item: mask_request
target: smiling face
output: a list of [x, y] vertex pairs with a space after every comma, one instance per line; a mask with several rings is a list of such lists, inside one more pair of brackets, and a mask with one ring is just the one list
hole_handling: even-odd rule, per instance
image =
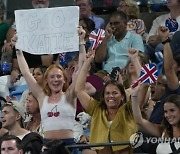
[[104, 100], [107, 107], [107, 109], [118, 109], [121, 104], [122, 106], [122, 102], [124, 98], [124, 95], [123, 97], [119, 89], [116, 85], [110, 84], [108, 84], [105, 89], [104, 94]]
[[46, 80], [49, 87], [52, 93], [56, 93], [60, 92], [63, 88], [65, 81], [64, 76], [62, 70], [61, 70], [58, 68], [52, 68], [51, 71], [50, 69]]
[[164, 116], [169, 123], [170, 124], [174, 126], [177, 126], [180, 122], [180, 108], [178, 108], [175, 104], [170, 102], [166, 102], [164, 105]]
[[49, 0], [32, 0], [33, 9], [34, 7], [35, 9], [38, 8], [48, 8], [49, 6]]

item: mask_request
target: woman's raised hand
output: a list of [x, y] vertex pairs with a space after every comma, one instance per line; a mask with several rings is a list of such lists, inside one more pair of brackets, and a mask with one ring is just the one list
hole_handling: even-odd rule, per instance
[[86, 33], [86, 31], [82, 28], [84, 27], [80, 26], [78, 28], [79, 42], [81, 44], [85, 44], [85, 40], [84, 40]]
[[131, 61], [136, 58], [138, 57], [138, 50], [133, 48], [128, 48], [128, 55], [131, 60]]
[[90, 50], [86, 55], [86, 61], [90, 63], [94, 60], [95, 54], [95, 50]]

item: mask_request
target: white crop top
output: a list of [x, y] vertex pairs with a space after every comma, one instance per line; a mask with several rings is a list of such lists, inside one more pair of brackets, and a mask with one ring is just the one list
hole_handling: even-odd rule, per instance
[[[172, 153], [172, 149], [171, 148], [170, 143], [166, 142], [168, 143], [159, 143], [156, 149], [156, 154], [168, 154]], [[175, 142], [174, 145], [176, 149], [179, 149], [180, 147], [180, 142]], [[165, 132], [163, 132], [162, 137], [163, 140], [164, 138]]]
[[61, 98], [59, 101], [59, 102], [51, 104], [52, 103], [48, 103], [48, 96], [45, 96], [43, 103], [43, 104], [40, 110], [41, 116], [41, 120], [44, 131], [58, 130], [65, 129], [72, 130], [74, 126], [74, 121], [75, 117], [76, 109], [71, 106], [67, 100], [65, 94], [62, 94]]

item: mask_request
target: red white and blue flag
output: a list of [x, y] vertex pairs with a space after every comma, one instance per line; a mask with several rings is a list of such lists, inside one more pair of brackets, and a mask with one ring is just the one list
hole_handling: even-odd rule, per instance
[[158, 72], [157, 68], [155, 64], [147, 64], [143, 66], [140, 73], [140, 76], [137, 81], [133, 84], [132, 85], [131, 87], [133, 88], [137, 87], [139, 83], [153, 83], [157, 81], [158, 73]]
[[105, 35], [105, 30], [101, 29], [96, 29], [90, 33], [89, 40], [91, 44], [93, 50], [94, 50], [99, 46], [97, 45], [101, 44], [103, 39], [104, 39]]

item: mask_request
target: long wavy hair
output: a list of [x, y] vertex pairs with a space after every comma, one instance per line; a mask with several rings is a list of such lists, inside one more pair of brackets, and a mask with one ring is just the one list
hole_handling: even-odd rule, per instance
[[[179, 108], [180, 111], [180, 95], [172, 94], [174, 95], [170, 95], [166, 100], [164, 104], [168, 103], [172, 103], [173, 104], [178, 108]], [[169, 134], [171, 134], [173, 130], [172, 131], [172, 126], [167, 120], [165, 117], [165, 115], [162, 122], [163, 130], [167, 130]], [[178, 123], [178, 127], [180, 130], [180, 120]]]
[[[63, 74], [65, 82], [63, 86], [62, 91], [65, 92], [69, 86], [67, 79], [67, 77], [66, 73], [64, 69], [61, 65], [57, 64], [53, 64], [49, 66], [46, 71], [44, 75], [44, 80], [46, 80], [48, 76], [50, 70], [54, 68], [57, 68], [61, 70]], [[47, 82], [44, 82], [43, 90], [45, 93], [46, 94], [49, 96], [53, 93], [51, 93], [51, 88], [50, 90], [49, 86]]]
[[102, 90], [100, 102], [100, 107], [103, 109], [107, 109], [107, 107], [105, 103], [104, 96], [106, 88], [109, 84], [111, 84], [117, 87], [119, 90], [121, 94], [124, 98], [122, 101], [122, 104], [121, 105], [125, 103], [126, 103], [126, 95], [125, 90], [122, 84], [118, 82], [115, 80], [110, 80], [108, 81], [107, 81]]

